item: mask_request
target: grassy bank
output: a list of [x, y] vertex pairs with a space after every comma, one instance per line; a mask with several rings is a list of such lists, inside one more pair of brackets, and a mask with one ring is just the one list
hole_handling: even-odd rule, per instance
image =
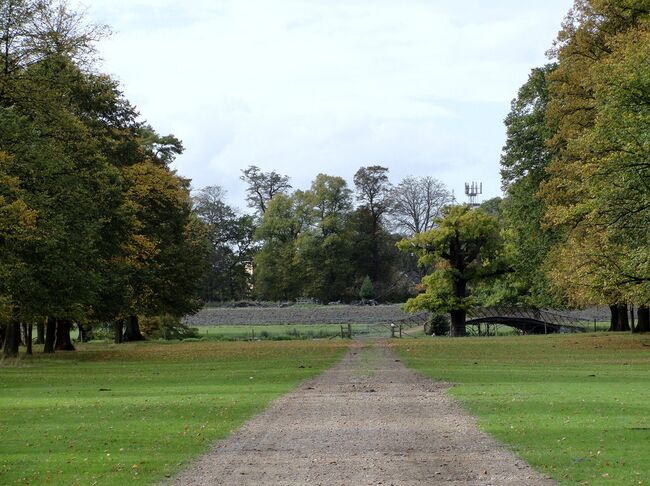
[[210, 443], [229, 434], [247, 419], [264, 408], [273, 399], [330, 366], [344, 351], [346, 344], [340, 341], [231, 343], [208, 342], [173, 344], [144, 343], [120, 345], [84, 345], [79, 351], [48, 357], [36, 355], [31, 359], [0, 363], [0, 484], [82, 484], [121, 485], [135, 481], [150, 483], [174, 473], [189, 459], [206, 450]]
[[439, 338], [403, 341], [395, 344], [405, 363], [436, 379], [446, 380], [458, 384], [449, 391], [464, 403], [471, 413], [477, 416], [483, 428], [508, 445], [536, 468], [567, 484], [650, 484], [650, 340], [650, 336], [593, 334], [589, 335], [570, 335], [451, 339]]

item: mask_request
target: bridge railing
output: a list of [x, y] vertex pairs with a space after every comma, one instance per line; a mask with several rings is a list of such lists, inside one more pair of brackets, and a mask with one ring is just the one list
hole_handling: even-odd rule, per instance
[[482, 308], [472, 309], [468, 314], [468, 320], [476, 320], [487, 319], [494, 320], [500, 318], [511, 320], [521, 319], [531, 322], [535, 321], [556, 328], [569, 328], [584, 331], [590, 322], [589, 320], [540, 309], [511, 307], [494, 307], [490, 308]]

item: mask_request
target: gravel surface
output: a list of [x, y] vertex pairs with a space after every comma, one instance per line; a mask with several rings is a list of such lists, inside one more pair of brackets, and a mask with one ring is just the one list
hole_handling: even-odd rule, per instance
[[388, 323], [405, 318], [411, 315], [403, 312], [400, 305], [358, 306], [337, 305], [321, 306], [305, 307], [295, 306], [283, 308], [277, 307], [218, 308], [205, 308], [193, 316], [187, 316], [183, 321], [190, 326], [215, 325], [235, 325], [239, 324], [252, 325], [275, 324], [375, 324]]
[[357, 343], [340, 363], [322, 375], [276, 401], [268, 410], [250, 421], [231, 437], [215, 445], [213, 450], [167, 484], [186, 485], [290, 485], [303, 484], [326, 485], [398, 485], [443, 483], [465, 485], [541, 485], [554, 483], [533, 471], [527, 464], [486, 434], [478, 430], [474, 419], [454, 400], [445, 393], [448, 386], [425, 378], [406, 368], [384, 344], [380, 343], [370, 347]]

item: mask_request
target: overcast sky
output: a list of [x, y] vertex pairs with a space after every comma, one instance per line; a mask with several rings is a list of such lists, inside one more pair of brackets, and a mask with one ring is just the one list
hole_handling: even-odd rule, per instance
[[237, 0], [86, 0], [90, 20], [111, 25], [113, 35], [99, 44], [103, 70], [119, 80], [128, 99], [138, 107], [142, 115], [159, 133], [173, 133], [184, 141], [186, 152], [174, 164], [179, 173], [192, 179], [194, 188], [219, 184], [228, 191], [231, 204], [244, 208], [244, 184], [239, 180], [240, 170], [251, 164], [289, 175], [295, 188], [307, 188], [318, 172], [343, 176], [351, 183], [354, 172], [363, 165], [387, 165], [393, 184], [410, 175], [430, 175], [444, 181], [463, 202], [463, 183], [482, 180], [486, 198], [500, 195], [499, 158], [506, 134], [502, 122], [519, 87], [526, 79], [531, 68], [547, 63], [545, 56], [573, 0]]

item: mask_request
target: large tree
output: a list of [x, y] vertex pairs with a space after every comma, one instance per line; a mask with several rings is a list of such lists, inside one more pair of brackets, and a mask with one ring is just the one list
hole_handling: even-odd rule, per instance
[[555, 130], [547, 123], [546, 116], [549, 98], [547, 77], [557, 68], [556, 64], [549, 64], [541, 68], [533, 69], [527, 81], [519, 90], [517, 97], [512, 101], [511, 110], [505, 120], [507, 136], [501, 159], [501, 172], [503, 188], [507, 196], [503, 202], [504, 220], [508, 235], [508, 244], [511, 248], [513, 271], [508, 277], [507, 282], [510, 292], [508, 303], [536, 307], [559, 307], [565, 304], [556, 286], [551, 285], [545, 270], [549, 252], [561, 239], [560, 229], [547, 227], [544, 220], [546, 206], [539, 194], [540, 187], [548, 178], [547, 169], [555, 153], [547, 146]]
[[299, 237], [306, 228], [306, 221], [307, 212], [299, 197], [293, 195], [277, 194], [269, 203], [255, 234], [256, 238], [262, 245], [254, 259], [254, 268], [255, 292], [258, 297], [269, 300], [284, 300], [293, 299], [300, 296], [302, 292], [303, 281], [301, 268], [297, 256], [297, 241]]
[[126, 307], [120, 312], [126, 320], [126, 340], [140, 339], [135, 318], [138, 314], [152, 315], [169, 314], [180, 316], [197, 311], [201, 303], [199, 299], [200, 283], [207, 264], [208, 250], [206, 234], [203, 225], [192, 212], [188, 181], [176, 175], [165, 166], [149, 159], [141, 163], [125, 168], [123, 172], [127, 187], [126, 196], [134, 223], [124, 250], [128, 262], [127, 285], [129, 296]]
[[647, 286], [648, 244], [645, 228], [648, 224], [647, 153], [643, 143], [648, 128], [646, 94], [650, 88], [647, 65], [650, 6], [646, 1], [618, 2], [610, 0], [577, 1], [560, 34], [557, 51], [558, 67], [550, 77], [548, 119], [558, 127], [550, 145], [557, 153], [549, 167], [550, 178], [543, 186], [542, 194], [548, 208], [547, 216], [550, 224], [567, 230], [566, 242], [556, 248], [551, 256], [554, 279], [563, 285], [578, 304], [609, 303], [613, 310], [631, 302], [646, 306], [650, 299]]
[[398, 246], [404, 251], [416, 253], [420, 258], [421, 264], [433, 268], [433, 272], [422, 279], [424, 292], [406, 302], [406, 309], [410, 311], [425, 310], [433, 312], [447, 312], [451, 315], [452, 335], [461, 336], [466, 334], [466, 312], [480, 303], [472, 290], [478, 285], [504, 274], [508, 269], [503, 242], [497, 220], [480, 210], [473, 210], [466, 205], [450, 207], [443, 217], [437, 220], [435, 228], [426, 233], [417, 234], [412, 238], [401, 241]]
[[343, 178], [323, 174], [319, 174], [313, 182], [309, 190], [298, 194], [306, 211], [307, 226], [297, 241], [298, 257], [304, 276], [303, 294], [325, 302], [346, 298], [353, 284], [354, 270], [351, 264], [352, 236], [349, 221], [352, 205], [352, 197], [351, 192]]
[[249, 215], [239, 215], [236, 210], [225, 203], [225, 192], [220, 186], [209, 186], [198, 191], [193, 198], [194, 210], [200, 219], [206, 224], [207, 235], [211, 245], [210, 267], [207, 273], [203, 296], [205, 300], [214, 301], [235, 300], [242, 299], [248, 296], [251, 290], [252, 280], [251, 270], [253, 256], [256, 248], [254, 241], [255, 227], [253, 217]]
[[[324, 302], [343, 299], [347, 300], [355, 298], [355, 284], [363, 261], [356, 252], [361, 247], [357, 244], [359, 235], [353, 212], [352, 192], [343, 178], [319, 173], [307, 191], [298, 190], [290, 195], [278, 194], [271, 200], [255, 234], [261, 246], [255, 257], [255, 293], [262, 298], [278, 300], [302, 296], [314, 298]], [[372, 254], [369, 248], [365, 255]]]
[[390, 193], [391, 185], [388, 179], [388, 168], [377, 165], [360, 168], [354, 175], [354, 183], [356, 187], [356, 197], [360, 204], [359, 210], [365, 213], [370, 224], [368, 235], [370, 244], [371, 267], [368, 274], [374, 282], [380, 275], [381, 262], [380, 257], [381, 240], [384, 218], [390, 206]]
[[118, 209], [121, 205], [121, 186], [119, 170], [110, 163], [98, 147], [97, 138], [84, 119], [87, 113], [76, 95], [84, 89], [87, 77], [68, 58], [56, 56], [41, 61], [26, 68], [16, 85], [20, 88], [11, 92], [11, 107], [1, 108], [0, 119], [3, 129], [0, 134], [0, 146], [13, 156], [6, 166], [9, 173], [19, 179], [29, 205], [37, 212], [36, 238], [20, 247], [18, 252], [26, 270], [10, 279], [14, 297], [21, 299], [15, 307], [20, 310], [20, 319], [30, 321], [48, 313], [61, 318], [61, 326], [68, 327], [70, 320], [79, 317], [96, 299], [102, 276], [99, 262], [109, 234], [107, 230], [118, 217]]
[[18, 249], [24, 242], [33, 239], [37, 213], [27, 206], [24, 197], [24, 192], [20, 187], [18, 179], [7, 175], [5, 170], [11, 156], [0, 151], [0, 346], [4, 346], [4, 356], [9, 357], [17, 357], [20, 340], [20, 323], [17, 318], [15, 306], [18, 299], [12, 294], [14, 290], [9, 282], [21, 272], [22, 264]]
[[[0, 3], [0, 65], [0, 177], [18, 188], [2, 194], [11, 208], [20, 200], [33, 216], [29, 238], [4, 238], [9, 244], [0, 261], [4, 279], [0, 287], [0, 301], [12, 314], [6, 318], [14, 324], [41, 322], [48, 316], [45, 350], [71, 349], [70, 326], [74, 322], [134, 316], [134, 302], [157, 300], [146, 311], [173, 308], [177, 313], [195, 309], [197, 305], [191, 289], [199, 273], [197, 262], [204, 239], [198, 222], [191, 215], [186, 181], [174, 175], [167, 165], [183, 146], [173, 136], [163, 137], [136, 121], [137, 112], [123, 97], [114, 81], [92, 69], [94, 41], [101, 36], [102, 29], [87, 25], [80, 14], [68, 8], [64, 1], [8, 1]], [[168, 209], [166, 194], [176, 194], [175, 214], [168, 219], [152, 220]], [[139, 289], [153, 289], [155, 296], [138, 294]], [[161, 193], [152, 198], [145, 187]], [[19, 224], [15, 221], [9, 231], [15, 234]], [[142, 256], [153, 265], [142, 265]], [[149, 234], [141, 234], [150, 226]]]

